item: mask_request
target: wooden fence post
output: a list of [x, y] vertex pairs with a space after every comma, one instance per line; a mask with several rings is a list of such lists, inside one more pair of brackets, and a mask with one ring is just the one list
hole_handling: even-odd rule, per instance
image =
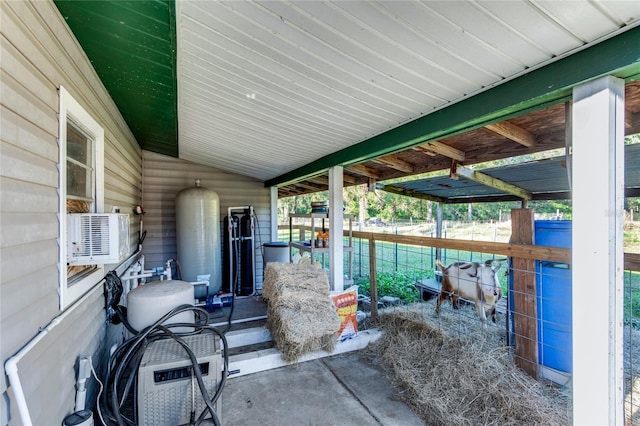
[[[530, 259], [512, 258], [513, 288], [513, 306], [512, 306], [515, 337], [515, 345], [516, 365], [532, 377], [538, 379], [538, 345], [536, 285], [535, 260]], [[524, 208], [511, 210], [512, 224], [512, 234], [510, 243], [534, 245], [534, 219], [533, 210]]]

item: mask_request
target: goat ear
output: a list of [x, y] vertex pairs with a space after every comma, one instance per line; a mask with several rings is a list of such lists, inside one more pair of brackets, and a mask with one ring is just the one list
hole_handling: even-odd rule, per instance
[[497, 272], [502, 267], [502, 263], [498, 263], [500, 262], [493, 264], [491, 267], [492, 271]]

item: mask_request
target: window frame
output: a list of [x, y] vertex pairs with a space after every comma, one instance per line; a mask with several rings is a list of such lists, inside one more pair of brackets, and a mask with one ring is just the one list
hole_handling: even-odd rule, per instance
[[59, 153], [58, 169], [59, 173], [59, 183], [58, 187], [59, 201], [59, 264], [59, 305], [61, 311], [65, 310], [83, 295], [100, 283], [104, 276], [104, 266], [99, 264], [89, 273], [69, 284], [67, 273], [67, 154], [67, 124], [70, 118], [88, 137], [92, 138], [93, 146], [92, 150], [94, 170], [94, 192], [93, 213], [104, 213], [104, 129], [91, 116], [71, 95], [64, 87], [59, 86], [59, 137], [58, 141]]

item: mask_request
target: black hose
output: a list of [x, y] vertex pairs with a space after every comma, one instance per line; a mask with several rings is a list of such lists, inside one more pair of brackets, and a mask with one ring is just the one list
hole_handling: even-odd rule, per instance
[[[206, 330], [213, 332], [219, 336], [223, 346], [225, 349], [225, 355], [223, 359], [224, 366], [221, 380], [213, 397], [211, 398], [212, 404], [215, 404], [221, 395], [226, 381], [229, 369], [228, 368], [229, 359], [227, 355], [226, 357], [228, 345], [225, 335], [212, 327], [207, 327]], [[206, 410], [201, 413], [199, 417], [195, 423], [196, 426], [200, 425], [206, 416]], [[218, 421], [217, 416], [213, 416], [214, 422]]]

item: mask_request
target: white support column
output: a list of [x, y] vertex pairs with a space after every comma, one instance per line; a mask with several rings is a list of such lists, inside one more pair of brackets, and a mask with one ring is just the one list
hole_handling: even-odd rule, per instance
[[344, 257], [343, 238], [343, 166], [334, 166], [329, 169], [329, 242], [330, 252], [329, 256], [330, 274], [330, 281], [331, 289], [336, 291], [343, 290], [344, 286], [344, 266], [343, 261]]
[[271, 240], [269, 241], [278, 241], [278, 217], [277, 213], [278, 195], [278, 188], [274, 186], [270, 188], [270, 220], [271, 228], [270, 226]]
[[623, 276], [623, 251], [624, 141], [624, 81], [614, 77], [604, 77], [573, 89], [573, 152], [572, 188], [573, 208], [572, 253], [573, 389], [573, 424], [578, 425], [620, 425], [624, 424], [623, 409]]

